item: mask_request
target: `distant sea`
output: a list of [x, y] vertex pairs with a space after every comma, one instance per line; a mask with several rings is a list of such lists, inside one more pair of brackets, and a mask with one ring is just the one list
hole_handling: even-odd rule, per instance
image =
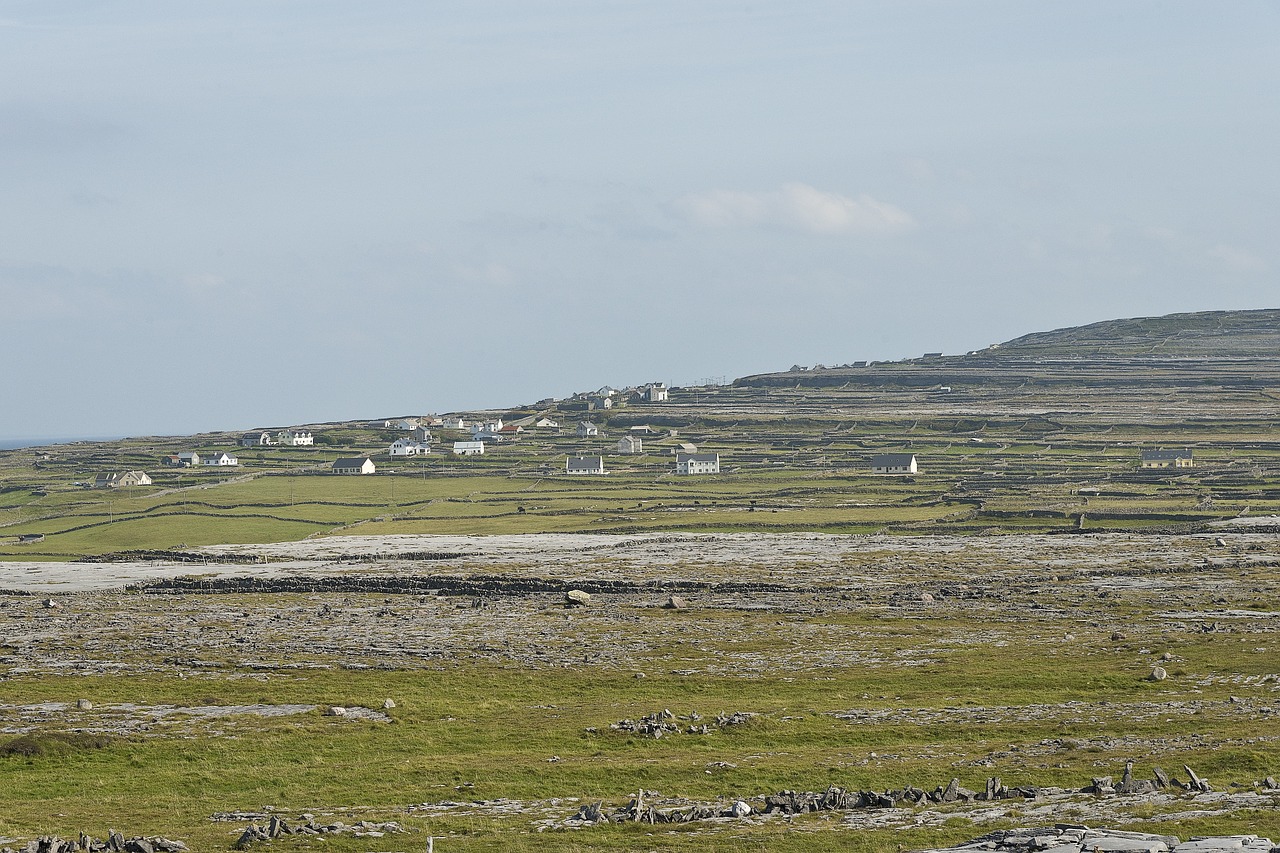
[[70, 443], [80, 441], [107, 441], [120, 440], [121, 436], [96, 436], [92, 437], [76, 436], [59, 436], [57, 437], [27, 438], [18, 438], [0, 439], [0, 450], [9, 450], [30, 447]]

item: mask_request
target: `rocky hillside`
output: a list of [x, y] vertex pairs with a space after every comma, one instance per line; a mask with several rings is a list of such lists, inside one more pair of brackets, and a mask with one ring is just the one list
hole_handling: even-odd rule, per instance
[[1280, 308], [1245, 311], [1221, 311], [1175, 314], [1165, 316], [1111, 320], [1081, 326], [1028, 334], [983, 351], [982, 356], [1006, 355], [1016, 357], [1039, 356], [1066, 357], [1126, 357], [1143, 356], [1166, 357], [1280, 357]]
[[1161, 317], [1114, 320], [1027, 335], [969, 354], [830, 368], [800, 369], [743, 377], [733, 384], [739, 387], [885, 388], [936, 388], [954, 386], [1064, 386], [1093, 388], [1101, 385], [1137, 387], [1186, 387], [1207, 383], [1236, 388], [1266, 388], [1280, 384], [1280, 309], [1172, 314]]

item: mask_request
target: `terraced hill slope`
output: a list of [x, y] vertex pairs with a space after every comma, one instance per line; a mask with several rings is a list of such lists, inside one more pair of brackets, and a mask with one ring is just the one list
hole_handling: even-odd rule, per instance
[[915, 359], [827, 369], [796, 370], [743, 377], [733, 383], [739, 387], [781, 387], [920, 388], [961, 385], [973, 387], [1068, 386], [1073, 388], [1126, 387], [1186, 387], [1210, 384], [1226, 388], [1263, 388], [1280, 384], [1280, 308], [1249, 311], [1216, 311], [1108, 321], [1027, 335], [965, 355]]
[[1005, 356], [1013, 358], [1035, 356], [1070, 357], [1110, 357], [1275, 358], [1280, 357], [1280, 308], [1244, 311], [1220, 311], [1172, 314], [1166, 316], [1110, 320], [1086, 325], [1024, 335], [983, 352], [983, 356]]

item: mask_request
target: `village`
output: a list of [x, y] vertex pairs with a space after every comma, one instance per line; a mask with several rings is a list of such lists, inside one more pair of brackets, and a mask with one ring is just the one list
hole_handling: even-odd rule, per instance
[[[547, 447], [565, 448], [563, 474], [573, 476], [610, 474], [609, 457], [630, 460], [645, 456], [644, 466], [628, 465], [627, 472], [692, 476], [720, 475], [722, 454], [682, 439], [678, 428], [626, 421], [611, 429], [591, 418], [672, 401], [672, 393], [697, 395], [698, 389], [669, 388], [665, 383], [656, 382], [637, 387], [580, 392], [564, 400], [544, 399], [536, 404], [537, 412], [503, 416], [492, 413], [464, 413], [386, 418], [359, 424], [350, 423], [251, 430], [240, 435], [232, 448], [183, 449], [160, 460], [165, 468], [237, 469], [244, 467], [234, 448], [261, 450], [308, 448], [318, 452], [353, 443], [352, 431], [364, 429], [366, 443], [372, 435], [399, 434], [381, 450], [364, 449], [357, 454], [345, 454], [311, 470], [343, 475], [369, 475], [380, 473], [421, 473], [395, 464], [432, 456], [470, 457], [517, 452], [519, 441], [536, 435]], [[918, 454], [910, 452], [871, 453], [855, 465], [872, 475], [909, 476], [922, 473]], [[1192, 448], [1143, 448], [1138, 450], [1133, 463], [1141, 469], [1194, 468]], [[103, 489], [154, 485], [149, 472], [133, 470], [98, 473], [89, 487]], [[326, 430], [343, 435], [341, 442], [327, 441]]]

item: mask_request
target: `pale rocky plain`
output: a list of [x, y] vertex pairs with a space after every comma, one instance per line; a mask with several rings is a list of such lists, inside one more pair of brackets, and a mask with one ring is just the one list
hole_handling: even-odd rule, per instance
[[[1277, 661], [1280, 611], [1258, 603], [1279, 601], [1280, 542], [1270, 533], [1280, 518], [1249, 518], [1204, 534], [944, 537], [728, 534], [329, 537], [290, 543], [218, 546], [178, 553], [122, 554], [107, 561], [6, 563], [0, 569], [0, 662], [12, 676], [160, 672], [199, 679], [219, 670], [238, 678], [302, 668], [429, 669], [450, 661], [485, 661], [537, 669], [591, 667], [649, 678], [656, 660], [675, 674], [822, 678], [824, 667], [899, 669], [934, 666], [944, 654], [968, 646], [1029, 648], [1047, 668], [1060, 653], [1120, 657], [1136, 679], [1192, 682], [1191, 694], [1225, 685], [1230, 697], [1105, 703], [1008, 703], [999, 695], [970, 696], [950, 707], [850, 703], [831, 720], [950, 726], [997, 721], [1147, 721], [1192, 715], [1259, 722], [1252, 744], [1276, 740], [1280, 669], [1247, 676], [1202, 671], [1179, 649], [1182, 638], [1225, 633], [1265, 660]], [[923, 827], [962, 817], [976, 826], [1010, 820], [1059, 829], [996, 833], [963, 850], [1133, 851], [1271, 850], [1269, 842], [1240, 837], [1190, 847], [1164, 835], [1086, 832], [1083, 827], [1240, 814], [1277, 808], [1280, 794], [1272, 778], [1201, 779], [1190, 766], [1122, 776], [1125, 756], [1154, 762], [1192, 748], [1235, 746], [1207, 724], [1201, 735], [1103, 737], [1079, 743], [1052, 739], [1011, 746], [1025, 766], [1048, 766], [1062, 750], [1096, 749], [1097, 773], [1076, 786], [1040, 785], [1031, 769], [973, 792], [955, 785], [946, 753], [930, 756], [944, 774], [895, 791], [740, 791], [720, 803], [619, 790], [616, 803], [567, 799], [472, 801], [455, 798], [404, 804], [405, 813], [521, 817], [533, 830], [584, 828], [605, 821], [702, 822], [711, 833], [739, 822], [787, 820], [810, 811], [850, 828]], [[387, 708], [289, 704], [164, 706], [95, 702], [91, 696], [80, 701], [0, 706], [0, 734], [18, 735], [52, 723], [71, 731], [129, 736], [207, 737], [234, 731], [238, 719], [320, 713], [388, 723]], [[244, 845], [294, 833], [399, 831], [399, 824], [327, 825], [322, 817], [238, 811], [216, 817], [245, 826]], [[600, 728], [679, 738], [734, 724], [730, 719], [657, 709], [645, 720], [600, 720]], [[828, 618], [872, 612], [921, 620], [917, 644], [889, 648]], [[681, 658], [661, 657], [672, 627], [638, 618], [649, 609], [685, 611], [679, 625]], [[721, 642], [729, 624], [748, 641], [741, 652], [725, 651]], [[58, 841], [34, 839], [21, 849], [58, 852]], [[121, 837], [118, 849], [165, 849]], [[889, 764], [896, 757], [872, 752], [856, 761]], [[995, 765], [1006, 756], [996, 752], [965, 765]], [[750, 619], [727, 621], [716, 614], [752, 614]], [[760, 712], [748, 705], [734, 710], [746, 718]]]

